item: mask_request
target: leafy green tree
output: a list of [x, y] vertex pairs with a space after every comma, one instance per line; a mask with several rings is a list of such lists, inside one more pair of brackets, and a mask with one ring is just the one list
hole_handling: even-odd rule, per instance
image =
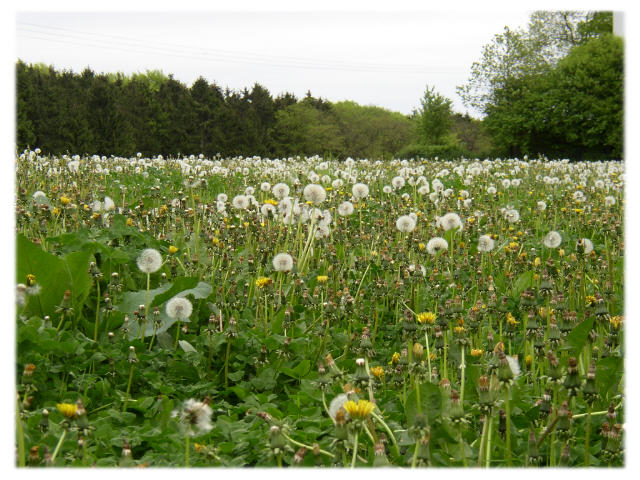
[[416, 113], [418, 138], [420, 142], [426, 145], [441, 145], [445, 143], [448, 138], [453, 121], [452, 115], [451, 100], [436, 92], [434, 87], [427, 86], [423, 97], [421, 100], [421, 106]]

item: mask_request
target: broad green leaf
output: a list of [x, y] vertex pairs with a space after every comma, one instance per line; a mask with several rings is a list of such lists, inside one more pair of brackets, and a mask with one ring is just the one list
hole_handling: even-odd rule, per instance
[[595, 317], [590, 318], [585, 320], [572, 329], [570, 333], [566, 336], [566, 342], [571, 348], [574, 354], [579, 354], [586, 342], [590, 331], [592, 329]]
[[533, 279], [534, 271], [526, 271], [518, 276], [518, 277], [513, 284], [511, 292], [512, 297], [518, 298], [525, 289], [533, 285]]
[[[428, 382], [420, 384], [420, 403], [422, 412], [426, 417], [428, 422], [433, 422], [440, 415], [441, 407], [441, 394], [438, 386]], [[415, 418], [418, 413], [418, 407], [416, 389], [414, 389], [409, 392], [405, 406], [405, 413], [407, 420], [409, 426], [413, 425]]]

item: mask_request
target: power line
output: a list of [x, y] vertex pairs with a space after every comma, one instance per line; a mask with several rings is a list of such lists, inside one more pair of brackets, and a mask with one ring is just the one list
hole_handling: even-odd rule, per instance
[[[62, 30], [71, 34], [24, 29], [17, 34], [29, 39], [48, 41], [124, 51], [131, 53], [153, 53], [181, 58], [186, 58], [219, 63], [223, 61], [234, 63], [264, 65], [277, 67], [311, 69], [325, 69], [345, 71], [414, 74], [421, 74], [425, 75], [451, 72], [440, 70], [428, 70], [416, 66], [400, 65], [380, 65], [359, 63], [327, 62], [320, 60], [312, 60], [281, 56], [263, 55], [241, 52], [233, 52], [214, 49], [205, 49], [183, 45], [163, 44], [168, 46], [158, 47], [133, 38], [114, 35], [106, 35], [90, 32], [84, 32], [58, 27], [49, 27], [23, 22], [22, 25], [34, 26], [38, 28]], [[24, 35], [26, 33], [45, 35], [46, 38]], [[190, 53], [195, 50], [199, 50], [204, 53], [198, 54]], [[87, 35], [99, 37], [96, 39], [86, 37]], [[117, 43], [101, 43], [103, 41]]]

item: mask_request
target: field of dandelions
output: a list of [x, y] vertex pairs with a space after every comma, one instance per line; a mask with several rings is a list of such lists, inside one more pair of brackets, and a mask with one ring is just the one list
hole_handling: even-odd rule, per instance
[[36, 148], [16, 157], [16, 464], [20, 466], [108, 466], [433, 467], [620, 466], [624, 464], [623, 163], [617, 162], [572, 163], [567, 160], [415, 161], [327, 160], [319, 157], [276, 159], [258, 158], [43, 156]]

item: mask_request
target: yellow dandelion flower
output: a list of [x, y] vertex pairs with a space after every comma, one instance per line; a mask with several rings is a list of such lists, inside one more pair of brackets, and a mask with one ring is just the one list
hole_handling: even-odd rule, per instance
[[169, 248], [169, 253], [171, 254], [175, 254], [178, 250], [178, 248], [176, 246], [172, 245]]
[[205, 450], [205, 445], [199, 444], [194, 442], [194, 448], [198, 454]]
[[328, 276], [326, 275], [321, 275], [317, 276], [317, 282], [320, 283], [327, 283], [328, 279]]
[[525, 363], [528, 367], [530, 366], [532, 361], [532, 357], [531, 354], [527, 354], [525, 358]]
[[127, 218], [126, 222], [126, 226], [133, 226], [133, 219], [131, 218]]
[[565, 253], [564, 249], [559, 249], [558, 251], [558, 255], [561, 257], [563, 257]]
[[58, 409], [64, 416], [68, 418], [72, 418], [76, 417], [78, 408], [76, 404], [62, 403], [56, 405]]
[[64, 206], [68, 205], [70, 203], [70, 199], [69, 198], [65, 196], [61, 196], [60, 199], [61, 204]]
[[274, 199], [268, 199], [263, 203], [272, 205], [274, 206], [277, 206], [278, 204], [278, 202]]
[[388, 363], [394, 365], [398, 363], [400, 358], [400, 354], [398, 352], [394, 352], [392, 356], [391, 361]]
[[482, 349], [476, 349], [472, 348], [470, 353], [472, 357], [480, 357], [483, 353], [484, 355], [484, 350]]
[[417, 315], [417, 319], [418, 323], [422, 324], [427, 323], [432, 324], [436, 321], [436, 317], [435, 313], [431, 312], [423, 312]]
[[374, 408], [374, 404], [366, 400], [359, 399], [357, 403], [352, 400], [347, 401], [343, 406], [344, 410], [348, 413], [351, 418], [355, 420], [364, 420], [370, 415]]
[[462, 326], [456, 326], [455, 328], [454, 326], [454, 331], [457, 335], [461, 335], [465, 333], [466, 331], [466, 329]]
[[610, 318], [610, 323], [614, 328], [614, 329], [618, 330], [620, 326], [623, 322], [623, 317], [621, 316], [614, 316]]
[[32, 286], [35, 284], [36, 278], [34, 274], [27, 274], [26, 278], [27, 280], [27, 284], [28, 286]]
[[55, 207], [52, 211], [52, 213], [54, 216], [58, 216], [60, 213], [61, 212], [59, 208]]
[[383, 368], [381, 366], [371, 367], [371, 374], [379, 380], [381, 380], [385, 373]]
[[273, 281], [271, 278], [267, 277], [260, 277], [255, 281], [255, 285], [260, 289], [264, 288], [265, 286], [270, 285]]
[[586, 299], [586, 305], [589, 306], [590, 306], [596, 303], [596, 299], [595, 296], [589, 295], [587, 295], [585, 301]]
[[513, 326], [515, 326], [519, 324], [521, 322], [516, 321], [512, 314], [508, 312], [507, 317], [507, 324]]
[[422, 251], [426, 248], [424, 243], [420, 243], [418, 244], [418, 248], [421, 252]]

